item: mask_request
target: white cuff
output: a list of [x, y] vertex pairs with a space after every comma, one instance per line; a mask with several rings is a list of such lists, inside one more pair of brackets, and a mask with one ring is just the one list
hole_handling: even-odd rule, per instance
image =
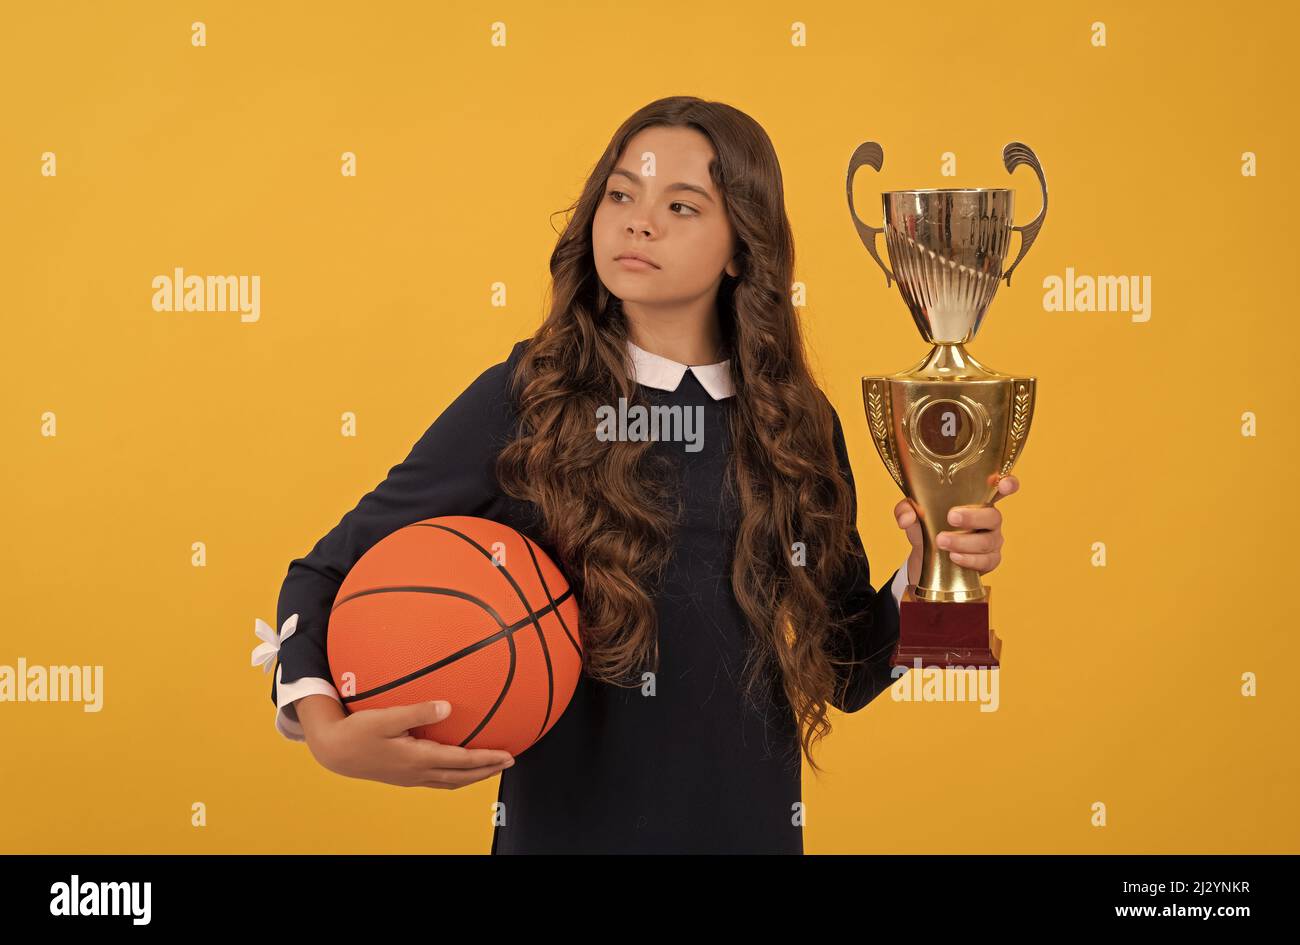
[[909, 582], [907, 573], [908, 569], [908, 561], [906, 558], [902, 565], [898, 570], [897, 574], [891, 585], [891, 591], [898, 607], [901, 609], [901, 599], [904, 591]]
[[298, 718], [296, 708], [291, 704], [305, 696], [317, 694], [329, 695], [341, 703], [341, 699], [336, 689], [329, 680], [317, 677], [305, 677], [288, 684], [280, 683], [282, 667], [277, 667], [277, 710], [275, 720], [275, 728], [286, 738], [296, 741], [305, 741], [305, 732]]

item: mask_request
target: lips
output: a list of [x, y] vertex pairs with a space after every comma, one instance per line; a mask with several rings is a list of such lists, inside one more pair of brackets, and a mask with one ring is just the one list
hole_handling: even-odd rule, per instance
[[616, 256], [616, 261], [623, 260], [638, 260], [656, 269], [660, 268], [657, 263], [645, 256], [638, 253], [623, 253]]

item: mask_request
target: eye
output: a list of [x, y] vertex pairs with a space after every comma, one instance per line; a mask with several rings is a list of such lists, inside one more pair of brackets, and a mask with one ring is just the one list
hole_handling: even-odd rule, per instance
[[[680, 202], [674, 202], [670, 204], [670, 208], [678, 207], [682, 207], [690, 211], [690, 214], [678, 214], [681, 215], [699, 215], [700, 211], [690, 205]], [[623, 203], [624, 201], [617, 198], [629, 196], [627, 194], [616, 189], [612, 189], [607, 192], [607, 196], [611, 198], [616, 203]]]

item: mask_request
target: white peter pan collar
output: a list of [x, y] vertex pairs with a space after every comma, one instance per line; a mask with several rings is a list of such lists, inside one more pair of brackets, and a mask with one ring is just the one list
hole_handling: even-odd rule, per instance
[[653, 388], [675, 392], [688, 368], [713, 399], [718, 400], [732, 396], [735, 392], [730, 366], [730, 359], [707, 365], [686, 365], [643, 349], [628, 340], [627, 347], [632, 360], [632, 371], [629, 377], [637, 383]]

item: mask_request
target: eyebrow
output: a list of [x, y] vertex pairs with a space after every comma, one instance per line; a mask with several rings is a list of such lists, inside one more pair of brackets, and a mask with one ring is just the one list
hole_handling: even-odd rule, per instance
[[[682, 182], [678, 182], [668, 185], [664, 190], [669, 191], [676, 191], [683, 190], [697, 193], [713, 203], [713, 198], [705, 189], [693, 184]], [[615, 175], [621, 175], [639, 185], [642, 183], [638, 175], [621, 167], [616, 167], [611, 173], [611, 177]]]

